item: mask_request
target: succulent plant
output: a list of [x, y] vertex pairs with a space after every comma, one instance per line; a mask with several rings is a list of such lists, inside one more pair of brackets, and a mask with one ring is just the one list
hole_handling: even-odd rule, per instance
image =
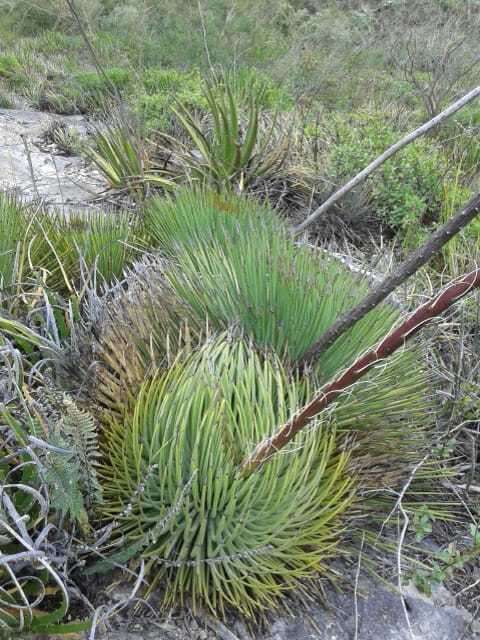
[[326, 560], [333, 555], [343, 527], [343, 515], [353, 499], [355, 482], [348, 470], [349, 456], [333, 426], [310, 431], [299, 439], [293, 451], [273, 458], [264, 468], [246, 480], [237, 469], [242, 458], [260, 438], [267, 435], [298, 406], [307, 391], [306, 384], [292, 378], [274, 354], [259, 354], [244, 342], [222, 335], [142, 385], [131, 418], [106, 430], [102, 471], [106, 516], [115, 522], [115, 535], [124, 537], [124, 546], [146, 559], [149, 571], [164, 581], [166, 603], [178, 602], [190, 595], [195, 605], [205, 603], [218, 614], [231, 605], [249, 616], [257, 609], [273, 606], [279, 595], [296, 584], [298, 580], [326, 567]]

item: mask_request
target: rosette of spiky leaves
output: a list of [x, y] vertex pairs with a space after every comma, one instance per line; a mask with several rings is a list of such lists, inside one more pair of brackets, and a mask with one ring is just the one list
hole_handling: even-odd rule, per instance
[[253, 83], [240, 91], [234, 80], [234, 76], [225, 75], [215, 83], [205, 82], [203, 92], [208, 111], [212, 121], [212, 126], [210, 131], [198, 121], [196, 114], [179, 102], [173, 109], [175, 115], [189, 136], [194, 147], [193, 151], [169, 136], [164, 136], [173, 147], [179, 165], [182, 171], [195, 180], [214, 187], [220, 191], [234, 187], [241, 191], [245, 190], [253, 180], [273, 172], [281, 167], [287, 155], [288, 149], [288, 141], [286, 135], [278, 136], [275, 116], [267, 129], [260, 126], [261, 107], [266, 89], [262, 83]]
[[[146, 225], [151, 238], [175, 265], [166, 270], [165, 274], [178, 298], [184, 302], [191, 326], [201, 326], [206, 320], [217, 331], [236, 325], [259, 345], [269, 347], [292, 365], [339, 316], [357, 304], [368, 291], [368, 283], [326, 252], [295, 244], [286, 229], [271, 210], [247, 199], [206, 192], [184, 191], [173, 201], [152, 201], [146, 215]], [[412, 346], [369, 374], [368, 382], [356, 386], [334, 406], [339, 428], [363, 432], [362, 440], [365, 444], [358, 456], [365, 460], [370, 483], [385, 485], [402, 475], [404, 466], [424, 454], [431, 417], [428, 378], [422, 365], [420, 349]], [[319, 385], [334, 376], [385, 334], [399, 317], [398, 309], [384, 303], [358, 323], [322, 355], [311, 374]]]
[[172, 189], [175, 185], [165, 171], [154, 168], [150, 159], [151, 153], [136, 132], [118, 118], [114, 124], [98, 131], [95, 137], [93, 146], [87, 147], [86, 155], [103, 175], [111, 188], [122, 190], [141, 199], [147, 195], [149, 188], [154, 187], [166, 190]]
[[[327, 253], [294, 243], [288, 230], [271, 210], [260, 206], [252, 200], [245, 202], [238, 197], [199, 192], [185, 192], [176, 200], [164, 204], [157, 201], [147, 223], [162, 251], [173, 258], [176, 266], [166, 271], [166, 276], [177, 295], [188, 304], [194, 318], [202, 323], [207, 319], [215, 328], [224, 329], [237, 324], [261, 346], [267, 346], [293, 362], [302, 356], [309, 347], [333, 322], [338, 315], [351, 308], [366, 295], [368, 284]], [[354, 357], [385, 334], [398, 316], [398, 311], [387, 303], [378, 307], [337, 341], [321, 358], [319, 367], [326, 379], [352, 361]]]
[[125, 270], [124, 284], [114, 285], [99, 295], [92, 290], [88, 296], [83, 307], [82, 320], [76, 327], [76, 337], [74, 349], [68, 351], [62, 361], [64, 384], [73, 384], [84, 400], [88, 400], [96, 416], [103, 422], [110, 422], [113, 416], [119, 422], [130, 409], [140, 386], [149, 372], [162, 368], [167, 368], [175, 359], [180, 349], [198, 343], [199, 331], [188, 326], [186, 310], [166, 282], [164, 272], [167, 264], [164, 260], [152, 257], [146, 257]]
[[82, 213], [65, 215], [50, 213], [19, 202], [7, 196], [0, 195], [0, 288], [8, 292], [14, 292], [40, 283], [44, 286], [61, 293], [73, 293], [82, 278], [105, 282], [120, 277], [124, 268], [136, 253], [136, 246], [141, 240], [142, 232], [139, 224], [133, 224], [126, 214], [109, 215], [102, 212]]
[[299, 437], [294, 451], [275, 457], [257, 473], [248, 478], [240, 476], [238, 466], [244, 454], [261, 438], [267, 435], [299, 406], [306, 393], [304, 384], [289, 378], [279, 359], [272, 355], [259, 355], [243, 342], [223, 335], [178, 362], [165, 373], [143, 384], [132, 417], [127, 423], [111, 427], [105, 434], [104, 463], [102, 467], [105, 515], [116, 522], [115, 534], [125, 538], [124, 550], [148, 558], [150, 570], [159, 579], [165, 578], [165, 604], [182, 601], [189, 594], [195, 604], [205, 603], [214, 612], [221, 613], [230, 605], [250, 616], [256, 609], [274, 606], [278, 596], [302, 578], [325, 568], [326, 561], [334, 552], [343, 527], [343, 515], [353, 499], [354, 482], [347, 471], [348, 455], [339, 445], [335, 431], [326, 424], [322, 430], [313, 429]]

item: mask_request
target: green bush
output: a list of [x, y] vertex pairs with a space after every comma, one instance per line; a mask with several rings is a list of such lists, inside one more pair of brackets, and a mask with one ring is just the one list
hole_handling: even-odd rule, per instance
[[124, 268], [133, 258], [136, 253], [135, 245], [137, 227], [130, 224], [128, 215], [120, 213], [113, 216], [99, 211], [88, 214], [70, 214], [66, 217], [60, 215], [52, 217], [42, 227], [48, 236], [51, 267], [47, 279], [48, 285], [58, 291], [62, 291], [67, 283], [77, 284], [80, 280], [82, 267], [93, 274], [101, 282], [110, 282], [121, 277]]
[[10, 78], [16, 74], [20, 72], [21, 68], [18, 58], [14, 55], [0, 55], [0, 78]]
[[36, 50], [48, 56], [57, 55], [63, 55], [67, 53], [71, 55], [73, 51], [81, 51], [84, 45], [83, 41], [80, 36], [69, 34], [60, 31], [49, 30], [41, 32], [35, 39], [34, 44]]
[[[261, 109], [265, 88], [260, 84], [238, 85], [235, 75], [217, 77], [213, 82], [205, 81], [202, 87], [202, 94], [207, 106], [203, 117], [180, 101], [171, 109], [178, 122], [180, 133], [175, 136], [162, 136], [159, 148], [166, 161], [165, 168], [175, 179], [208, 185], [220, 191], [236, 190], [242, 192], [266, 182], [264, 193], [268, 198], [268, 180], [271, 187], [285, 165], [289, 149], [288, 132], [277, 123], [277, 113], [270, 118]], [[304, 187], [308, 188], [308, 171], [292, 171], [298, 187], [297, 192], [300, 196]]]
[[267, 74], [259, 71], [254, 68], [243, 67], [232, 73], [227, 73], [227, 79], [231, 82], [232, 88], [237, 98], [241, 99], [247, 97], [254, 87], [261, 87], [261, 97], [259, 105], [262, 109], [274, 111], [287, 111], [293, 108], [294, 104], [294, 100], [292, 96], [281, 83], [276, 82]]
[[44, 89], [38, 100], [38, 105], [41, 109], [63, 114], [88, 113], [103, 109], [114, 99], [116, 93], [122, 94], [129, 86], [131, 80], [130, 71], [120, 68], [110, 68], [105, 70], [105, 75], [92, 71], [79, 72], [70, 77], [59, 77], [51, 82], [45, 83]]
[[145, 71], [142, 79], [145, 92], [136, 96], [133, 102], [133, 107], [147, 131], [158, 131], [167, 132], [171, 131], [176, 120], [171, 108], [177, 100], [192, 110], [205, 110], [206, 102], [202, 90], [202, 79], [197, 72], [184, 73], [171, 69], [150, 68]]
[[148, 95], [154, 95], [160, 93], [170, 93], [175, 94], [180, 91], [185, 91], [189, 90], [193, 92], [197, 91], [200, 92], [201, 86], [201, 80], [199, 74], [195, 72], [184, 73], [174, 69], [148, 68], [143, 72], [142, 81], [145, 90]]
[[109, 68], [105, 70], [105, 75], [94, 72], [82, 72], [75, 75], [72, 81], [83, 91], [94, 95], [97, 93], [107, 93], [112, 90], [112, 87], [119, 91], [124, 90], [129, 84], [132, 76], [128, 70], [121, 68]]
[[[419, 139], [384, 164], [368, 179], [365, 188], [368, 194], [371, 209], [376, 216], [387, 225], [396, 231], [407, 232], [409, 227], [430, 223], [438, 218], [443, 196], [444, 181], [447, 170], [446, 158], [435, 144], [430, 139]], [[355, 175], [403, 135], [387, 123], [385, 114], [362, 112], [353, 115], [349, 118], [336, 117], [329, 155], [329, 177], [339, 185]]]

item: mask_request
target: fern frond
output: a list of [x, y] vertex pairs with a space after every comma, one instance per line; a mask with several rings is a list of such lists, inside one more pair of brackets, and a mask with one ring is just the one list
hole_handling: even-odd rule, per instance
[[101, 488], [98, 481], [96, 468], [99, 456], [97, 426], [93, 416], [89, 413], [79, 408], [69, 395], [65, 395], [63, 401], [65, 413], [55, 426], [58, 433], [71, 445], [79, 465], [79, 482], [85, 501], [86, 506], [89, 507], [101, 501]]

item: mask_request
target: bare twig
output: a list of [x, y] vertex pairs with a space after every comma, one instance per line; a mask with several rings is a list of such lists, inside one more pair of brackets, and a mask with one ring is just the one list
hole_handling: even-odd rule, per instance
[[29, 149], [27, 138], [25, 134], [20, 134], [25, 150], [29, 168], [31, 179], [35, 194], [36, 198], [40, 200], [40, 195], [38, 190], [37, 183], [35, 176], [31, 155], [30, 148]]
[[403, 519], [403, 524], [398, 541], [396, 554], [397, 568], [397, 584], [404, 614], [407, 624], [410, 636], [414, 638], [413, 632], [408, 611], [403, 593], [402, 576], [402, 552], [406, 535], [410, 521], [408, 515], [403, 506], [403, 500], [415, 477], [420, 468], [427, 462], [430, 454], [426, 454], [413, 468], [399, 495], [394, 507], [382, 525], [382, 530], [394, 513], [398, 510]]
[[82, 38], [84, 41], [90, 53], [93, 62], [98, 72], [105, 80], [112, 96], [114, 98], [121, 104], [121, 98], [116, 87], [106, 73], [86, 32], [79, 14], [74, 0], [65, 0], [66, 3], [73, 17], [76, 22]]
[[396, 270], [377, 285], [356, 307], [340, 317], [333, 324], [302, 357], [300, 364], [305, 365], [316, 359], [323, 352], [341, 335], [355, 324], [389, 295], [435, 255], [455, 235], [480, 213], [480, 193], [478, 193], [457, 213], [445, 224], [433, 234], [427, 242], [412, 253]]
[[215, 78], [215, 72], [214, 68], [212, 64], [208, 43], [206, 26], [202, 7], [201, 0], [197, 0], [198, 9], [202, 30], [204, 46], [206, 54], [208, 64], [213, 78]]
[[402, 149], [439, 125], [452, 115], [480, 96], [480, 86], [477, 87], [455, 102], [442, 112], [404, 137], [389, 148], [372, 162], [364, 169], [333, 194], [309, 216], [299, 225], [294, 230], [295, 235], [302, 232], [333, 206], [334, 204], [355, 187], [363, 182], [379, 167], [395, 154]]
[[358, 588], [361, 569], [361, 565], [364, 545], [365, 539], [365, 532], [363, 532], [361, 546], [359, 552], [358, 562], [355, 576], [354, 593], [354, 607], [355, 621], [354, 640], [358, 640], [359, 624], [358, 598]]

